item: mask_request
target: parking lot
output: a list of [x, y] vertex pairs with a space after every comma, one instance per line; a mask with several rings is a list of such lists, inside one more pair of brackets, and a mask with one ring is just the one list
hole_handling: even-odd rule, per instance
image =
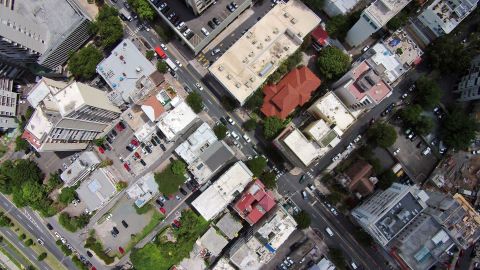
[[395, 127], [398, 133], [398, 137], [395, 143], [389, 150], [392, 153], [399, 151], [395, 156], [405, 169], [408, 175], [412, 177], [415, 183], [422, 184], [438, 162], [437, 156], [431, 152], [426, 155], [422, 155], [422, 152], [428, 147], [434, 150], [431, 145], [427, 145], [422, 138], [418, 136], [412, 140], [408, 139], [405, 134], [405, 130]]
[[74, 161], [75, 157], [75, 153], [80, 153], [78, 152], [74, 152], [68, 151], [70, 152], [46, 152], [40, 153], [39, 157], [34, 155], [32, 156], [37, 163], [41, 170], [45, 172], [60, 172], [64, 170]]

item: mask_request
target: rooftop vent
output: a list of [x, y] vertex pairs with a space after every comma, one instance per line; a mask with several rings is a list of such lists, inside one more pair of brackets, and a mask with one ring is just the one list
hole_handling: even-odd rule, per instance
[[297, 19], [293, 18], [289, 21], [293, 24], [296, 24], [297, 23]]
[[278, 34], [279, 30], [276, 26], [273, 30], [274, 35], [275, 34]]
[[231, 80], [230, 79], [232, 78], [231, 74], [227, 74], [227, 79]]
[[282, 15], [286, 18], [288, 18], [290, 16], [288, 12], [286, 12]]
[[237, 82], [236, 84], [235, 82], [235, 86], [238, 88], [240, 88], [241, 84]]
[[136, 72], [139, 73], [143, 70], [142, 69], [139, 65], [136, 69]]
[[223, 71], [224, 70], [224, 66], [223, 65], [219, 65], [218, 68], [219, 71]]

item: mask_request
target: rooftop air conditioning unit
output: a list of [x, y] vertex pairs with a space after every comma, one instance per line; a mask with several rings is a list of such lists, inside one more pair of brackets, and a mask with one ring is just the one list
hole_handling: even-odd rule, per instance
[[254, 39], [253, 41], [252, 39], [252, 44], [256, 44], [257, 42], [258, 41]]
[[289, 21], [293, 24], [296, 24], [297, 20], [298, 19], [293, 18]]
[[253, 76], [248, 79], [252, 82], [256, 81], [255, 80], [255, 76], [254, 78]]
[[226, 78], [230, 80], [232, 78], [231, 74], [229, 74], [226, 76], [228, 77]]
[[265, 39], [266, 43], [267, 42], [271, 40], [271, 38], [268, 34], [267, 37]]
[[219, 65], [218, 68], [219, 71], [223, 71], [224, 70], [224, 66], [223, 65]]
[[288, 12], [286, 12], [283, 14], [285, 18], [288, 18], [290, 16]]
[[276, 26], [273, 30], [273, 33], [276, 34], [280, 31], [279, 30]]
[[235, 82], [235, 86], [238, 88], [240, 88], [241, 84], [237, 82], [236, 84]]
[[261, 42], [259, 45], [258, 43], [257, 49], [262, 49], [263, 48], [263, 44]]
[[248, 58], [246, 57], [241, 61], [244, 63], [248, 63]]
[[253, 57], [254, 56], [254, 52], [252, 51], [251, 51], [248, 56], [251, 57]]

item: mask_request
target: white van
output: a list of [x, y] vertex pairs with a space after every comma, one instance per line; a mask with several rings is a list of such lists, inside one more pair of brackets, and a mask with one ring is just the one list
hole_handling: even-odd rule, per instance
[[202, 26], [201, 31], [205, 36], [208, 36], [209, 34], [209, 32], [203, 27]]
[[352, 261], [350, 265], [351, 265], [352, 269], [355, 269], [353, 270], [357, 269], [358, 269], [358, 268], [355, 263], [355, 262]]
[[425, 156], [431, 153], [431, 149], [432, 148], [428, 147], [422, 151], [422, 155]]
[[334, 235], [333, 231], [332, 231], [328, 226], [325, 230], [330, 237], [333, 237]]
[[304, 200], [307, 200], [308, 196], [307, 198], [307, 194], [305, 190], [304, 189], [301, 193], [302, 196]]

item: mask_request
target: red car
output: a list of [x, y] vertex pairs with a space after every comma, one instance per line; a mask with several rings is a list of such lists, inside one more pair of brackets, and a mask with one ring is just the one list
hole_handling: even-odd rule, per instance
[[119, 252], [122, 254], [126, 253], [125, 252], [123, 248], [122, 247], [118, 247]]
[[126, 163], [123, 164], [123, 165], [125, 169], [129, 172], [131, 171], [131, 170], [128, 164]]
[[118, 131], [120, 132], [124, 129], [120, 123], [118, 123], [115, 127], [117, 130]]
[[101, 154], [104, 154], [105, 153], [105, 149], [103, 147], [99, 146], [98, 149]]
[[166, 213], [166, 212], [165, 208], [161, 207], [160, 209], [159, 207], [160, 212], [165, 215]]
[[139, 146], [139, 142], [135, 139], [132, 139], [131, 141], [131, 145], [132, 144], [137, 147]]
[[96, 268], [94, 267], [92, 267], [91, 270], [96, 270]]
[[140, 154], [137, 152], [135, 152], [134, 155], [136, 158], [141, 158]]
[[173, 225], [174, 223], [178, 228], [182, 226], [181, 225], [180, 221], [179, 221], [176, 219], [174, 219], [173, 221]]

